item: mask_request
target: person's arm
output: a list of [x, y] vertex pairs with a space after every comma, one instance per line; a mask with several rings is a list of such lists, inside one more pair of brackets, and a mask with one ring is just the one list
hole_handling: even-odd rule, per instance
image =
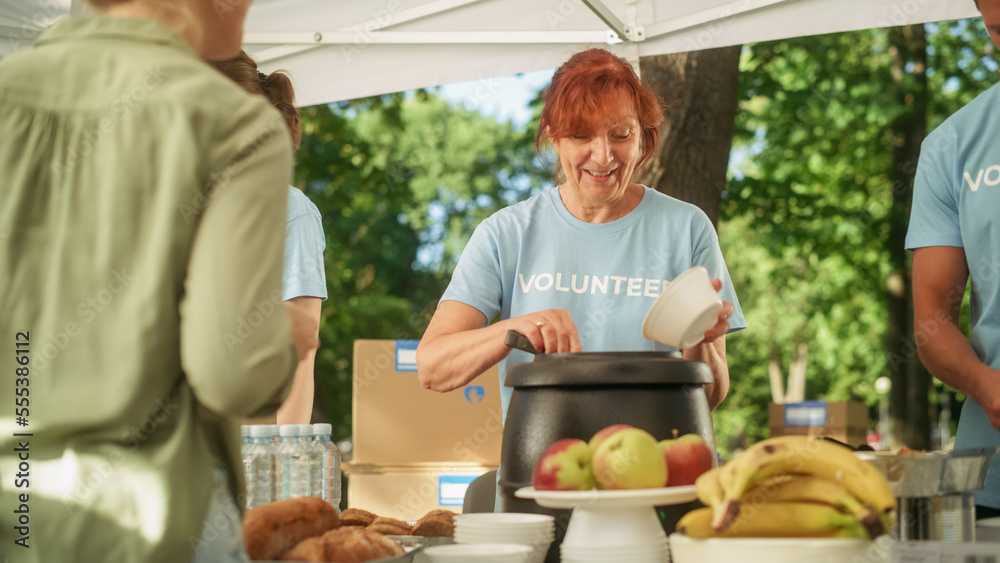
[[314, 371], [315, 359], [319, 344], [319, 335], [322, 301], [319, 297], [295, 297], [284, 302], [285, 308], [291, 318], [292, 326], [292, 336], [298, 355], [298, 362], [295, 372], [292, 387], [288, 397], [278, 410], [276, 420], [277, 424], [310, 424], [314, 399]]
[[959, 247], [937, 246], [915, 249], [913, 259], [913, 283], [915, 338], [920, 359], [933, 375], [946, 384], [970, 397], [985, 410], [994, 428], [1000, 428], [1000, 372], [982, 363], [959, 326], [960, 309], [969, 273], [964, 249]]
[[506, 345], [506, 335], [509, 330], [517, 331], [529, 339], [539, 353], [581, 352], [579, 336], [568, 312], [563, 309], [551, 309], [523, 315], [484, 326], [487, 320], [484, 314], [472, 306], [456, 301], [447, 300], [440, 303], [418, 345], [417, 354], [418, 377], [425, 388], [441, 392], [446, 392], [462, 387], [507, 356], [512, 348]]
[[184, 296], [180, 306], [181, 363], [188, 381], [200, 402], [216, 413], [255, 417], [276, 410], [290, 388], [296, 357], [291, 340], [289, 319], [281, 304], [282, 271], [288, 183], [292, 167], [289, 135], [278, 115], [261, 100], [253, 100], [233, 110], [233, 131], [220, 139], [212, 180], [218, 184], [206, 188], [207, 198], [189, 256]]
[[[730, 386], [725, 337], [730, 328], [728, 320], [733, 313], [735, 308], [732, 302], [723, 302], [723, 307], [719, 314], [716, 325], [706, 333], [705, 338], [701, 343], [692, 348], [682, 351], [682, 356], [687, 360], [705, 362], [709, 367], [713, 375], [714, 383], [704, 386], [710, 409], [714, 410], [724, 399], [728, 393]], [[721, 280], [716, 279], [711, 282], [717, 291], [723, 286]]]

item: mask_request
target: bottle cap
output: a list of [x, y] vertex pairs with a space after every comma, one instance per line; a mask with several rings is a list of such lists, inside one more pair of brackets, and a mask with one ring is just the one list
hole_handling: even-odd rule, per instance
[[328, 436], [332, 434], [332, 425], [329, 423], [317, 423], [312, 425], [313, 429], [314, 435], [323, 435]]

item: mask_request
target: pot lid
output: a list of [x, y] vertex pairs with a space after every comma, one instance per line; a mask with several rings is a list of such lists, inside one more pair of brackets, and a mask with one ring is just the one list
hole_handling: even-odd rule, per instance
[[517, 364], [511, 367], [505, 380], [505, 385], [509, 387], [649, 385], [675, 384], [680, 385], [700, 385], [713, 383], [712, 372], [706, 363], [683, 359], [678, 352], [582, 352], [575, 353], [541, 354], [532, 362]]

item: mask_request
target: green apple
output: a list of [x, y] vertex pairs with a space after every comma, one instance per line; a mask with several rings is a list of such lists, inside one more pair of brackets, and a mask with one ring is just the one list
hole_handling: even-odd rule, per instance
[[600, 489], [635, 489], [663, 487], [667, 481], [667, 468], [664, 455], [655, 438], [646, 431], [636, 428], [625, 428], [612, 433], [598, 447], [592, 458], [592, 463], [595, 480]]
[[592, 455], [594, 454], [599, 446], [608, 437], [619, 430], [629, 428], [634, 428], [630, 425], [626, 424], [615, 424], [606, 427], [600, 430], [592, 436], [588, 443]]
[[550, 445], [539, 457], [533, 469], [533, 484], [536, 490], [589, 490], [594, 488], [594, 477], [591, 470], [591, 453], [587, 443], [582, 440], [569, 438], [560, 440]]

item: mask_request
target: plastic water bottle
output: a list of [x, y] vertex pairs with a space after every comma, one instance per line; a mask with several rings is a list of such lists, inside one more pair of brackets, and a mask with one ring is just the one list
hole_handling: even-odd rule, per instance
[[339, 450], [331, 438], [332, 428], [331, 424], [325, 423], [312, 425], [317, 436], [317, 443], [322, 449], [322, 475], [321, 480], [322, 486], [321, 497], [330, 503], [339, 513], [341, 500], [341, 462], [342, 458]]
[[273, 427], [266, 425], [255, 425], [250, 428], [252, 442], [247, 448], [244, 458], [245, 469], [247, 477], [247, 509], [277, 501], [275, 486], [275, 474], [277, 451], [272, 442]]
[[314, 478], [318, 470], [322, 463], [322, 454], [317, 444], [314, 440], [314, 435], [311, 424], [305, 424], [299, 426], [299, 440], [305, 460], [305, 472], [303, 477], [305, 485], [304, 489], [306, 495], [319, 497], [321, 493], [318, 482]]
[[282, 440], [279, 450], [281, 462], [281, 500], [285, 499], [311, 495], [309, 458], [308, 445], [306, 441], [311, 433], [310, 425], [281, 425], [280, 430]]
[[243, 460], [244, 470], [244, 474], [248, 488], [251, 480], [251, 467], [249, 455], [251, 451], [252, 439], [250, 435], [251, 431], [250, 425], [241, 425], [241, 455]]
[[303, 474], [303, 478], [305, 495], [312, 496], [320, 496], [320, 491], [314, 479], [315, 468], [321, 463], [322, 456], [313, 439], [312, 424], [299, 425], [299, 441], [303, 452], [305, 469]]
[[323, 446], [320, 442], [320, 436], [316, 429], [316, 425], [308, 425], [309, 433], [308, 445], [309, 475], [311, 496], [322, 497], [323, 487], [323, 456], [324, 450]]

